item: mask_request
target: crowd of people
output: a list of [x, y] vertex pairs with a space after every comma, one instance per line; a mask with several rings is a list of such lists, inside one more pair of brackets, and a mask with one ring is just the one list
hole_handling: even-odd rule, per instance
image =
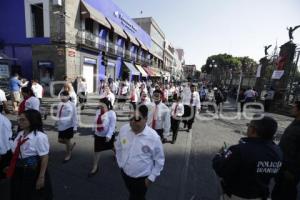
[[[201, 112], [202, 107], [201, 103], [206, 101], [215, 102], [218, 108], [226, 99], [226, 94], [219, 87], [209, 87], [204, 84], [197, 84], [190, 82], [180, 84], [156, 81], [121, 81], [109, 79], [100, 81], [97, 89], [99, 102], [91, 129], [94, 137], [94, 156], [91, 170], [87, 173], [88, 177], [92, 177], [98, 173], [101, 151], [112, 150], [124, 181], [129, 193], [129, 200], [144, 200], [149, 186], [160, 174], [164, 167], [165, 159], [163, 144], [167, 142], [176, 143], [178, 133], [181, 121], [186, 132], [191, 132], [196, 114]], [[272, 199], [296, 199], [297, 191], [297, 185], [300, 179], [299, 149], [297, 144], [300, 140], [300, 103], [296, 102], [293, 111], [296, 119], [287, 129], [278, 146], [272, 141], [277, 129], [277, 122], [272, 118], [255, 116], [248, 126], [247, 138], [242, 138], [238, 145], [223, 148], [213, 159], [213, 168], [220, 177], [224, 192], [223, 199], [266, 199], [270, 196], [269, 187], [271, 178], [276, 178], [276, 183], [272, 195]], [[53, 194], [48, 167], [48, 155], [51, 150], [47, 135], [44, 131], [41, 110], [43, 88], [35, 79], [31, 83], [19, 81], [17, 75], [11, 78], [10, 84], [13, 113], [18, 114], [18, 129], [17, 134], [13, 135], [10, 121], [1, 111], [9, 112], [7, 101], [3, 96], [3, 91], [0, 90], [1, 103], [0, 118], [1, 131], [0, 138], [0, 180], [10, 179], [10, 199], [15, 200], [53, 199]], [[72, 151], [76, 144], [72, 139], [78, 130], [78, 108], [84, 111], [87, 101], [87, 84], [84, 78], [79, 77], [74, 81], [70, 81], [68, 77], [64, 77], [65, 82], [58, 95], [60, 102], [57, 107], [55, 128], [58, 133], [58, 142], [65, 145], [65, 155], [62, 163], [70, 162], [72, 158]], [[117, 116], [115, 110], [126, 103], [130, 106], [130, 115], [129, 122], [120, 128], [118, 134], [116, 130]], [[250, 88], [239, 97], [245, 102], [255, 101], [256, 94], [254, 90]], [[172, 139], [168, 141], [170, 134]]]

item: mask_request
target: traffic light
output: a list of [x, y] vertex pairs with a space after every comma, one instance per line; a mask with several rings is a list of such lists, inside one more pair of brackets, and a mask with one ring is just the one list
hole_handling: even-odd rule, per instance
[[102, 54], [102, 59], [101, 64], [106, 67], [108, 62], [107, 59], [107, 55], [106, 57], [105, 52], [100, 53]]

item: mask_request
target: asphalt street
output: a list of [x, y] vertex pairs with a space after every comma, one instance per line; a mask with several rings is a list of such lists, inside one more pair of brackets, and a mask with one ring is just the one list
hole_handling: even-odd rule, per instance
[[[150, 186], [147, 196], [147, 200], [214, 200], [219, 199], [221, 192], [218, 179], [211, 167], [211, 161], [216, 152], [224, 145], [224, 141], [227, 145], [235, 144], [246, 133], [246, 124], [249, 120], [242, 118], [237, 120], [215, 119], [206, 121], [198, 119], [194, 122], [193, 130], [189, 134], [183, 130], [179, 132], [177, 144], [164, 144], [166, 160], [164, 169], [158, 179]], [[76, 145], [73, 151], [72, 160], [66, 164], [62, 164], [64, 156], [64, 146], [57, 142], [57, 133], [54, 127], [54, 121], [50, 116], [44, 121], [45, 131], [48, 135], [51, 147], [50, 153], [49, 168], [52, 179], [55, 200], [124, 200], [128, 199], [128, 193], [126, 189], [112, 151], [107, 151], [102, 153], [99, 164], [100, 168], [99, 173], [92, 178], [88, 178], [87, 175], [92, 166], [93, 152], [93, 133], [91, 129], [86, 127], [80, 127], [74, 138]], [[96, 107], [95, 105], [89, 105], [81, 114], [81, 120], [85, 123], [89, 123], [93, 121]], [[279, 121], [279, 129], [278, 134], [280, 135], [293, 118], [272, 114], [273, 117]], [[226, 103], [224, 107], [226, 116], [234, 116], [234, 109], [230, 103]], [[55, 99], [46, 98], [42, 104], [49, 107], [57, 102]], [[117, 122], [117, 129], [127, 122], [123, 120]], [[11, 120], [16, 124], [16, 116], [12, 115], [8, 115]], [[205, 116], [205, 113], [201, 113], [200, 116]], [[95, 104], [96, 101], [89, 101]]]

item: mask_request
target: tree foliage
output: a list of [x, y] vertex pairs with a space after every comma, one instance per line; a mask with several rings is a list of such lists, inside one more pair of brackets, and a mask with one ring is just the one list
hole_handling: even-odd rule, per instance
[[[241, 70], [246, 73], [255, 73], [257, 66], [257, 62], [247, 56], [243, 57], [235, 57], [231, 55], [227, 54], [219, 54], [217, 55], [213, 55], [207, 58], [206, 63], [206, 64], [202, 66], [201, 71], [209, 74], [214, 70], [223, 73], [229, 70], [231, 70], [234, 72], [238, 72]], [[212, 68], [216, 67], [215, 68], [215, 69]]]

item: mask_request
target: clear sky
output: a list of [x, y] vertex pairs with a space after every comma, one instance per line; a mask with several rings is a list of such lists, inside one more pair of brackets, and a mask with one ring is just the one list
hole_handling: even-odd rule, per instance
[[[165, 34], [167, 39], [176, 47], [185, 49], [185, 59], [187, 64], [196, 64], [198, 69], [205, 64], [207, 57], [214, 54], [227, 53], [237, 56], [249, 56], [257, 61], [264, 56], [264, 46], [270, 44], [274, 45], [269, 50], [270, 54], [273, 51], [277, 41], [278, 47], [289, 40], [287, 26], [293, 26], [300, 25], [300, 0], [113, 0], [117, 5], [131, 17], [153, 17]], [[300, 28], [294, 32], [294, 42], [300, 45]]]

